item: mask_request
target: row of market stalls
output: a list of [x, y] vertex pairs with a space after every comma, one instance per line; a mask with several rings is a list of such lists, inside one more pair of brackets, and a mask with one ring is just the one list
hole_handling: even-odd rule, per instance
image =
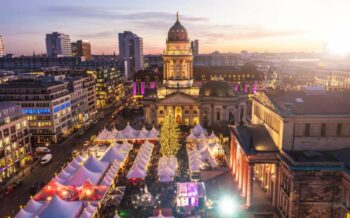
[[215, 156], [222, 148], [218, 141], [219, 141], [214, 132], [209, 135], [206, 129], [199, 124], [197, 124], [191, 131], [190, 135], [186, 137], [187, 143], [187, 147], [186, 145], [189, 161], [189, 168], [191, 175], [192, 180], [196, 180], [199, 176], [200, 171], [205, 168], [209, 164], [210, 168], [215, 168], [219, 165], [216, 161]]
[[135, 181], [140, 180], [144, 180], [147, 175], [147, 171], [149, 163], [151, 158], [152, 152], [154, 148], [154, 144], [149, 142], [147, 139], [141, 146], [136, 157], [134, 162], [126, 177], [130, 180]]
[[15, 217], [20, 218], [38, 217], [45, 218], [77, 217], [86, 218], [94, 217], [97, 212], [97, 208], [99, 204], [104, 198], [109, 189], [114, 185], [114, 179], [117, 175], [120, 168], [124, 163], [133, 145], [125, 142], [123, 144], [115, 143], [109, 147], [101, 158], [99, 159], [91, 155], [84, 157], [79, 155], [64, 168], [23, 207]]
[[126, 126], [123, 130], [118, 130], [115, 128], [110, 131], [105, 128], [97, 135], [96, 140], [98, 142], [104, 143], [105, 142], [125, 141], [130, 140], [128, 141], [145, 140], [150, 140], [148, 141], [157, 140], [158, 138], [159, 132], [154, 126], [151, 130], [147, 130], [144, 126], [141, 130], [134, 129], [128, 122]]

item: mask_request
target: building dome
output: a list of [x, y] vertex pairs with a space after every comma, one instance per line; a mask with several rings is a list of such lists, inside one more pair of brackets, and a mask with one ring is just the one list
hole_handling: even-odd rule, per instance
[[214, 81], [210, 81], [201, 86], [200, 91], [200, 96], [209, 97], [231, 97], [235, 96], [234, 87], [230, 84], [224, 81], [216, 81], [212, 80]]
[[168, 37], [167, 41], [170, 42], [188, 41], [189, 41], [188, 36], [187, 30], [185, 28], [179, 21], [179, 17], [177, 12], [177, 19], [174, 25], [169, 29], [168, 33]]

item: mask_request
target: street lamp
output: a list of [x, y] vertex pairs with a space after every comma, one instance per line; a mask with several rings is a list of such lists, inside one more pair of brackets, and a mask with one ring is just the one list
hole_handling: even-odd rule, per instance
[[236, 198], [228, 197], [223, 197], [219, 202], [219, 206], [220, 214], [224, 217], [231, 217], [236, 215], [239, 213], [239, 209], [240, 205], [237, 199]]

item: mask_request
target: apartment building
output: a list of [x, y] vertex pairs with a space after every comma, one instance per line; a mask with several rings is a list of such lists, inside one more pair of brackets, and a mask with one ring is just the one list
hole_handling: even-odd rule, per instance
[[22, 111], [22, 108], [18, 105], [14, 103], [4, 102], [0, 102], [0, 183], [3, 183], [31, 161], [31, 147], [30, 140], [29, 127], [27, 117]]
[[83, 75], [79, 75], [73, 76], [71, 75], [67, 77], [66, 81], [68, 81], [68, 88], [71, 95], [71, 100], [72, 118], [74, 123], [82, 123], [86, 121], [93, 116], [96, 112], [96, 83], [92, 76]]

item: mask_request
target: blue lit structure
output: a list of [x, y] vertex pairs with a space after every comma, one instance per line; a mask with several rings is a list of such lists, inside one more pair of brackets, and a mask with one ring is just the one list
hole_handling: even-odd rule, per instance
[[54, 107], [54, 111], [55, 113], [60, 111], [71, 106], [71, 104], [72, 103], [69, 102], [65, 103], [61, 105]]
[[30, 115], [33, 114], [50, 114], [51, 112], [51, 110], [47, 108], [43, 109], [24, 109], [22, 110], [24, 114]]

